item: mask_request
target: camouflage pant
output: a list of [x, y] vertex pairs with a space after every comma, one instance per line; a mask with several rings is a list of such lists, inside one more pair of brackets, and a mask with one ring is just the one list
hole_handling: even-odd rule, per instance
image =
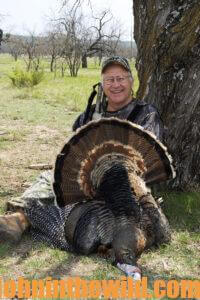
[[53, 176], [53, 175], [52, 171], [44, 171], [44, 172], [40, 174], [34, 183], [23, 193], [21, 197], [11, 199], [7, 204], [7, 208], [6, 206], [7, 211], [15, 211], [20, 208], [22, 209], [26, 207], [30, 203], [28, 202], [38, 201], [42, 202], [44, 204], [54, 204], [55, 202], [55, 197], [52, 186]]
[[72, 251], [71, 245], [67, 241], [65, 237], [65, 223], [71, 211], [75, 204], [65, 206], [64, 208], [60, 208], [56, 205], [55, 200], [55, 196], [53, 192], [52, 183], [53, 179], [53, 175], [51, 171], [46, 171], [41, 174], [31, 186], [24, 192], [20, 198], [16, 198], [12, 199], [7, 204], [7, 210], [12, 212], [13, 211], [23, 210], [30, 223], [30, 233], [34, 240], [36, 241], [48, 243], [50, 246], [62, 249], [68, 251]]

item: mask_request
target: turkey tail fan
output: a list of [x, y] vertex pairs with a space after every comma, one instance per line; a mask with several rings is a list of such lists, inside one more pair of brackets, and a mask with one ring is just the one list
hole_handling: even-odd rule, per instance
[[134, 183], [139, 178], [143, 179], [144, 183], [151, 184], [170, 179], [175, 177], [175, 172], [172, 163], [172, 158], [168, 153], [166, 147], [150, 132], [144, 129], [140, 126], [124, 120], [120, 120], [116, 118], [104, 118], [97, 121], [92, 121], [87, 124], [76, 131], [64, 146], [61, 152], [57, 157], [55, 167], [53, 187], [57, 202], [60, 207], [73, 203], [91, 199], [95, 196], [101, 181], [105, 172], [115, 164], [120, 162], [126, 167], [130, 175], [130, 182], [133, 181], [133, 188], [135, 193], [136, 186]]

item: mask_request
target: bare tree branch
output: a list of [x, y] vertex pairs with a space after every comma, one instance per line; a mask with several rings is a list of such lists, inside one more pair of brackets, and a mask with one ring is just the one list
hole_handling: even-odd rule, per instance
[[[114, 25], [113, 21], [113, 17], [109, 10], [105, 10], [100, 13], [95, 15], [92, 11], [91, 17], [86, 19], [78, 5], [84, 2], [80, 1], [82, 0], [73, 2], [73, 7], [66, 6], [60, 15], [52, 21], [55, 24], [60, 28], [60, 32], [63, 36], [65, 47], [64, 45], [63, 55], [66, 59], [68, 63], [70, 69], [71, 75], [74, 71], [71, 72], [73, 61], [79, 68], [80, 64], [79, 61], [81, 57], [82, 63], [82, 67], [87, 67], [87, 57], [92, 56], [90, 55], [100, 54], [100, 56], [114, 54], [121, 35], [121, 30]], [[71, 2], [69, 0], [64, 4], [68, 4]], [[77, 67], [76, 69], [74, 74], [77, 74]], [[76, 6], [74, 6], [76, 2]]]

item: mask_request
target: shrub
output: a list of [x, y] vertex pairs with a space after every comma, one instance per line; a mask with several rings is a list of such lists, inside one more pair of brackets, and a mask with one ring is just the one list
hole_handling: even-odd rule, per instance
[[32, 87], [38, 84], [43, 80], [44, 76], [44, 72], [43, 70], [35, 71], [25, 71], [21, 69], [17, 68], [15, 68], [9, 76], [9, 77], [11, 80], [13, 85], [20, 88], [21, 87]]

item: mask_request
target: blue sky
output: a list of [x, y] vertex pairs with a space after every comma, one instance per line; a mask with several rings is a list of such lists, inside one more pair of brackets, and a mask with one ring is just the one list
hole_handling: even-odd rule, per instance
[[[48, 16], [59, 7], [60, 0], [3, 0], [1, 4], [0, 14], [5, 16], [1, 20], [0, 26], [5, 29], [11, 33], [22, 33], [28, 31], [26, 30], [33, 31], [39, 33], [43, 32], [45, 28], [46, 18], [45, 16]], [[99, 10], [107, 9], [109, 8], [114, 16], [122, 25], [125, 33], [122, 39], [130, 40], [131, 38], [133, 20], [132, 13], [132, 6], [133, 0], [91, 0]], [[87, 6], [84, 8], [87, 10]]]

